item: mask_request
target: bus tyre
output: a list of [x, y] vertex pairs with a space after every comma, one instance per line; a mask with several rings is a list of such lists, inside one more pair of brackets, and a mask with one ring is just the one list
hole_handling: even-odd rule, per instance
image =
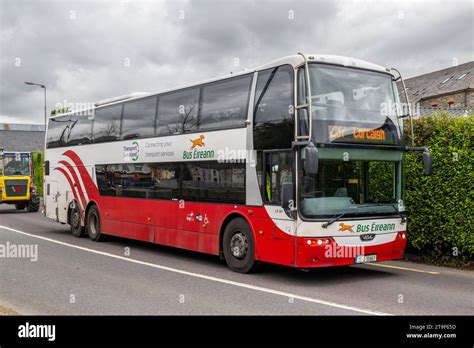
[[84, 236], [85, 232], [85, 228], [81, 225], [81, 219], [79, 207], [76, 203], [70, 210], [69, 215], [70, 230], [72, 235], [75, 237], [79, 238]]
[[29, 212], [38, 212], [40, 204], [40, 202], [39, 198], [33, 198], [35, 199], [30, 199], [29, 203], [28, 201], [27, 210]]
[[16, 211], [17, 210], [24, 210], [26, 206], [25, 204], [15, 204]]
[[89, 238], [94, 241], [98, 242], [102, 240], [103, 240], [104, 236], [101, 234], [100, 229], [100, 220], [99, 211], [96, 205], [92, 205], [89, 209], [87, 213], [86, 224], [86, 228]]
[[254, 241], [252, 232], [247, 222], [242, 218], [237, 218], [230, 221], [225, 229], [223, 239], [223, 251], [224, 257], [229, 268], [233, 271], [240, 273], [250, 273], [256, 269], [257, 263], [254, 259]]

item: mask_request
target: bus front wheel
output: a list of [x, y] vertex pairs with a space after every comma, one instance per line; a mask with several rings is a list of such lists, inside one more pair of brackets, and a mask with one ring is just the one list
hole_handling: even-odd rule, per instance
[[240, 273], [251, 273], [256, 269], [257, 263], [254, 259], [254, 241], [252, 232], [247, 222], [242, 218], [237, 218], [229, 222], [225, 229], [223, 239], [223, 251], [224, 257], [229, 268], [233, 271]]
[[100, 231], [100, 219], [99, 212], [97, 206], [93, 205], [89, 208], [89, 209], [87, 213], [86, 224], [86, 229], [90, 239], [97, 242], [103, 240], [103, 235]]

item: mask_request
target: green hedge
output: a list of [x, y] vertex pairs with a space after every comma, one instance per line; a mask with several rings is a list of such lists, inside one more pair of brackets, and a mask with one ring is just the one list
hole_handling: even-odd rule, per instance
[[37, 188], [39, 194], [42, 194], [43, 190], [43, 170], [44, 158], [44, 154], [42, 151], [40, 160], [38, 160], [38, 154], [40, 153], [33, 153], [33, 164], [34, 176], [33, 180], [34, 184]]
[[[428, 177], [423, 175], [423, 169], [420, 153], [406, 153], [405, 164], [406, 182], [405, 203], [409, 214], [408, 233], [409, 248], [434, 260], [443, 260], [448, 258], [457, 257], [464, 261], [472, 260], [474, 255], [474, 176], [473, 167], [474, 155], [473, 151], [474, 139], [474, 115], [461, 117], [440, 113], [414, 120], [415, 146], [428, 146], [433, 158], [433, 175]], [[408, 120], [405, 120], [405, 132], [407, 144], [411, 143]]]

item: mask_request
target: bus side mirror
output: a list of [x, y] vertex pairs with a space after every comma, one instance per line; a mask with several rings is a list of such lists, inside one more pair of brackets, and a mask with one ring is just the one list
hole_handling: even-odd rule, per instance
[[293, 187], [293, 183], [289, 182], [283, 182], [280, 187], [280, 191], [281, 207], [286, 210], [291, 210], [294, 206]]
[[305, 156], [304, 169], [307, 175], [315, 175], [318, 173], [319, 161], [319, 154], [317, 149], [314, 145], [314, 144], [310, 142], [305, 148], [304, 153]]
[[425, 176], [429, 176], [432, 175], [432, 158], [431, 154], [428, 149], [424, 149], [423, 152], [423, 158], [424, 174]]
[[40, 162], [41, 162], [42, 158], [42, 154], [40, 152], [38, 153], [37, 154], [37, 161]]
[[432, 157], [430, 151], [425, 147], [415, 147], [413, 148], [409, 148], [405, 149], [408, 151], [415, 152], [422, 152], [423, 157], [422, 158], [424, 169], [424, 176], [428, 176], [432, 175]]

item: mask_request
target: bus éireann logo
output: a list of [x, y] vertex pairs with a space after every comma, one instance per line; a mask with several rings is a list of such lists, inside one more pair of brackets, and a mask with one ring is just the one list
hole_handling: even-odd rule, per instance
[[356, 225], [347, 225], [343, 223], [340, 223], [339, 226], [340, 226], [339, 231], [340, 232], [348, 231], [352, 233], [353, 233], [355, 232], [351, 229]]
[[193, 140], [191, 138], [190, 140], [192, 144], [191, 149], [192, 151], [195, 147], [199, 146], [200, 147], [205, 147], [205, 142], [204, 144], [203, 140], [205, 137], [205, 136], [201, 134], [198, 138]]
[[194, 139], [188, 139], [192, 142], [191, 143], [190, 151], [183, 151], [183, 159], [209, 159], [214, 158], [215, 155], [214, 150], [206, 150], [205, 148], [205, 144], [203, 140], [205, 139], [205, 136], [201, 134], [198, 138]]

